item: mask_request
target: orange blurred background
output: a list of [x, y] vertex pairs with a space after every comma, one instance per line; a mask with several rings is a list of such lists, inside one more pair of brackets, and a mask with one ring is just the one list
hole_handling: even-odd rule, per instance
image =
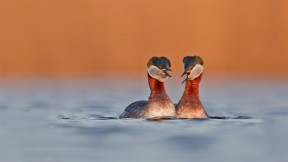
[[288, 76], [288, 0], [0, 0], [0, 76], [73, 76], [106, 74], [110, 75], [119, 74], [143, 74], [148, 60], [152, 56], [167, 56], [172, 61], [172, 69], [179, 73], [183, 69], [182, 58], [186, 55], [201, 55], [204, 59], [207, 74], [239, 74]]

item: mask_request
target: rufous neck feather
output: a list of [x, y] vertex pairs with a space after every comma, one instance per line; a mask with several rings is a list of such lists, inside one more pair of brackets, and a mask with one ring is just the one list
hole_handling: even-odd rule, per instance
[[164, 87], [164, 82], [161, 82], [154, 78], [152, 78], [148, 73], [148, 81], [151, 92], [151, 95], [164, 94], [166, 94], [165, 85]]
[[184, 96], [187, 97], [194, 97], [199, 98], [199, 85], [201, 81], [202, 75], [201, 73], [198, 77], [192, 80], [186, 80], [185, 89], [183, 96], [184, 98]]

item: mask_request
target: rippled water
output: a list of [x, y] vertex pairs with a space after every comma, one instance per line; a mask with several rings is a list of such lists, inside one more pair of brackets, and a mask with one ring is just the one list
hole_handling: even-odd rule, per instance
[[[204, 81], [201, 86], [201, 98], [208, 114], [215, 117], [214, 119], [156, 120], [128, 119], [117, 119], [118, 116], [128, 104], [134, 101], [147, 98], [149, 94], [146, 80], [108, 80], [90, 79], [63, 81], [39, 80], [24, 80], [13, 81], [5, 80], [0, 82], [0, 162], [90, 162], [111, 161], [140, 162], [155, 161], [159, 162], [180, 161], [213, 161], [232, 162], [254, 161], [269, 162], [274, 161], [283, 162], [288, 160], [288, 83], [276, 81], [264, 81], [259, 79], [251, 80], [233, 80], [222, 82], [212, 79]], [[179, 82], [167, 81], [168, 93], [175, 102], [180, 99], [183, 87]]]

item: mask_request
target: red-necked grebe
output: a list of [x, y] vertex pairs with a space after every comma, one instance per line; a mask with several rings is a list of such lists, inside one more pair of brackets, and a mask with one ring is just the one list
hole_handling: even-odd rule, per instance
[[202, 75], [204, 68], [204, 64], [202, 58], [198, 56], [187, 56], [183, 58], [184, 68], [184, 72], [181, 77], [186, 76], [185, 81], [184, 79], [183, 83], [186, 82], [185, 89], [185, 90], [182, 97], [179, 102], [176, 108], [176, 117], [179, 118], [207, 118], [208, 116], [200, 100], [199, 95], [199, 85], [201, 81]]
[[175, 108], [172, 102], [166, 92], [164, 85], [164, 83], [168, 77], [171, 77], [168, 71], [172, 71], [170, 69], [171, 65], [170, 60], [165, 57], [152, 57], [148, 62], [147, 66], [148, 80], [149, 86], [151, 91], [147, 102], [143, 100], [132, 103], [126, 107], [125, 111], [121, 114], [119, 118], [146, 118], [144, 119], [151, 118], [170, 118], [175, 117]]

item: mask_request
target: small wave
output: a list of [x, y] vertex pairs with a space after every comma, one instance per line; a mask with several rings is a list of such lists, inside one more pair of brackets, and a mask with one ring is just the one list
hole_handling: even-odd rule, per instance
[[233, 117], [219, 116], [209, 116], [209, 119], [218, 119], [222, 120], [233, 119], [253, 119], [253, 117], [245, 116], [239, 116]]
[[81, 120], [79, 119], [88, 120], [111, 120], [120, 119], [117, 117], [104, 116], [96, 114], [91, 114], [93, 115], [89, 115], [86, 117], [71, 116], [59, 115], [58, 117], [59, 119], [68, 120]]
[[[195, 120], [199, 121], [213, 119], [221, 120], [236, 119], [253, 119], [253, 117], [245, 116], [237, 116], [233, 117], [223, 116], [210, 116], [207, 118], [166, 118], [168, 117], [162, 118], [150, 118], [145, 120], [150, 121], [157, 121], [174, 120]], [[118, 117], [110, 116], [105, 116], [97, 114], [90, 114], [92, 115], [88, 115], [85, 117], [75, 116], [71, 116], [59, 115], [58, 117], [59, 119], [68, 120], [103, 120], [114, 120], [119, 119]]]

